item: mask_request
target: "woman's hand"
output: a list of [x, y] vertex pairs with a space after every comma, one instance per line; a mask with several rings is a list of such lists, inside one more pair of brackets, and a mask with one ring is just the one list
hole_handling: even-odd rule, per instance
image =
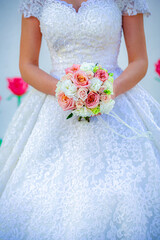
[[116, 88], [116, 83], [118, 82], [114, 81], [113, 82], [113, 94], [111, 95], [111, 99], [114, 100], [115, 99], [117, 95]]
[[147, 71], [148, 67], [148, 59], [146, 47], [146, 43], [144, 30], [143, 15], [142, 13], [132, 16], [123, 16], [123, 27], [124, 37], [126, 45], [128, 56], [128, 62], [129, 62], [128, 66], [122, 73], [119, 77], [115, 79], [114, 83], [115, 91], [115, 95], [111, 96], [114, 98], [123, 93], [124, 93], [136, 85], [145, 75]]
[[19, 67], [21, 75], [24, 81], [26, 82], [33, 87], [42, 92], [46, 94], [55, 95], [56, 84], [59, 80], [53, 77], [49, 74], [39, 68], [39, 56], [41, 44], [42, 36], [39, 25], [39, 20], [35, 17], [32, 16], [28, 18], [24, 18], [23, 14], [22, 16], [21, 35], [20, 50]]

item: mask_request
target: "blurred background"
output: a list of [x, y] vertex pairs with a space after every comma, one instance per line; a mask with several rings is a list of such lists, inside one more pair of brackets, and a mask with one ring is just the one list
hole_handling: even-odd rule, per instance
[[[17, 97], [12, 95], [10, 91], [7, 87], [8, 84], [6, 79], [11, 78], [20, 77], [19, 66], [19, 48], [20, 44], [21, 22], [21, 15], [18, 11], [20, 0], [0, 0], [0, 27], [1, 31], [0, 44], [0, 96], [0, 139], [2, 139], [4, 135], [10, 121], [14, 113], [18, 107], [17, 102]], [[160, 17], [159, 13], [160, 7], [160, 0], [148, 0], [148, 4], [151, 12], [151, 17], [144, 17], [145, 29], [149, 61], [149, 66], [148, 71], [144, 79], [141, 80], [140, 85], [143, 86], [160, 104], [160, 81], [158, 80], [158, 76], [155, 70], [155, 64], [160, 58]], [[49, 73], [51, 69], [51, 65], [50, 58], [48, 50], [46, 43], [44, 39], [42, 39], [42, 44], [40, 56], [40, 67], [44, 70]], [[124, 70], [128, 63], [127, 54], [123, 37], [118, 61], [121, 68]], [[29, 91], [31, 87], [29, 87], [28, 90]], [[23, 96], [21, 100], [23, 102]]]

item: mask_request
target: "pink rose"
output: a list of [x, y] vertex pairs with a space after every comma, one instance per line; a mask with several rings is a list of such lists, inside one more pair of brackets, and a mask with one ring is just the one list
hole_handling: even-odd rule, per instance
[[95, 74], [95, 77], [99, 78], [102, 82], [104, 82], [108, 79], [109, 75], [105, 70], [98, 69]]
[[20, 77], [17, 77], [13, 78], [7, 78], [8, 84], [8, 89], [10, 89], [12, 93], [18, 96], [20, 96], [26, 93], [26, 92], [28, 88], [28, 83], [27, 83]]
[[80, 87], [88, 87], [90, 86], [90, 82], [88, 78], [86, 73], [84, 71], [80, 70], [79, 70], [73, 74], [73, 81], [75, 85], [75, 86]]
[[155, 69], [156, 73], [160, 76], [160, 58], [157, 63], [155, 65]]
[[88, 79], [92, 79], [94, 77], [94, 73], [90, 70], [88, 71], [86, 71], [86, 72]]
[[106, 93], [102, 93], [100, 97], [100, 99], [102, 102], [106, 102], [106, 103], [110, 101], [111, 99], [111, 95], [107, 95]]
[[73, 98], [70, 98], [65, 95], [64, 92], [60, 92], [58, 95], [58, 102], [60, 106], [61, 106], [64, 111], [69, 110], [75, 109], [76, 108], [75, 104], [75, 100], [74, 102]]
[[82, 105], [85, 105], [85, 103], [82, 99], [78, 99], [76, 103], [76, 106], [78, 109], [84, 106]]
[[86, 106], [89, 108], [93, 108], [97, 107], [98, 103], [99, 105], [100, 95], [99, 94], [93, 91], [91, 91], [88, 95], [87, 99], [86, 100]]
[[79, 70], [80, 69], [80, 65], [78, 64], [73, 64], [72, 66], [65, 69], [66, 74], [71, 73], [73, 73]]
[[63, 81], [65, 80], [69, 80], [73, 81], [73, 73], [69, 73], [61, 77], [62, 82]]
[[87, 95], [88, 89], [86, 88], [82, 87], [78, 89], [77, 93], [78, 97], [84, 101], [86, 100], [88, 93]]

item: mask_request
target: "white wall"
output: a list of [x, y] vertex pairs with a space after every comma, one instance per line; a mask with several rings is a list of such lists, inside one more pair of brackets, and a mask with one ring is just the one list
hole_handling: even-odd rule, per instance
[[[7, 89], [7, 84], [6, 77], [11, 77], [20, 76], [19, 67], [19, 46], [20, 42], [21, 20], [21, 16], [18, 12], [19, 0], [0, 0], [0, 31], [1, 29], [0, 38], [0, 94], [2, 97], [2, 101], [0, 104], [0, 138], [2, 138], [9, 123], [14, 113], [17, 108], [17, 99], [13, 98], [11, 102], [6, 100], [10, 93]], [[141, 82], [142, 86], [149, 91], [156, 100], [160, 102], [160, 83], [153, 78], [157, 75], [154, 71], [154, 64], [160, 57], [160, 33], [159, 28], [160, 18], [159, 14], [160, 4], [160, 0], [148, 0], [149, 6], [152, 13], [151, 17], [145, 19], [145, 28], [148, 51], [149, 61], [149, 67], [148, 72], [146, 76]], [[42, 45], [40, 57], [40, 67], [45, 71], [49, 72], [51, 68], [51, 64], [49, 54], [45, 40], [43, 40]], [[124, 69], [127, 65], [127, 54], [125, 48], [124, 40], [122, 38], [122, 43], [119, 58], [119, 65]]]

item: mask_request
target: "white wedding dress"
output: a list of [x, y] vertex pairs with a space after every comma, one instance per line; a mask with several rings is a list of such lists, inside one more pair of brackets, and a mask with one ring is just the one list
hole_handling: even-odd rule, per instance
[[[33, 88], [28, 93], [15, 113], [5, 134], [0, 152], [0, 240], [160, 240], [160, 104], [143, 88], [138, 84], [132, 89], [117, 97], [113, 111], [131, 127], [141, 132], [148, 131], [152, 133], [153, 139], [142, 137], [130, 139], [126, 138], [136, 135], [133, 131], [113, 117], [104, 114], [100, 116], [105, 122], [101, 121], [99, 117], [93, 117], [90, 122], [77, 120], [75, 116], [66, 120], [68, 112], [62, 110], [58, 104], [55, 96], [47, 95]], [[90, 62], [98, 63], [113, 73], [115, 78], [121, 74], [122, 70], [117, 64], [122, 32], [122, 15], [134, 15], [138, 13], [150, 14], [147, 4], [144, 0], [88, 0], [82, 3], [78, 11], [74, 9], [73, 5], [61, 0], [21, 0], [20, 11], [27, 18], [33, 15], [39, 19], [41, 31], [47, 42], [51, 57], [52, 67], [50, 74], [59, 79], [65, 74], [64, 69], [75, 63]], [[105, 121], [109, 124], [110, 128], [106, 129]], [[118, 136], [114, 131], [127, 137]]]

